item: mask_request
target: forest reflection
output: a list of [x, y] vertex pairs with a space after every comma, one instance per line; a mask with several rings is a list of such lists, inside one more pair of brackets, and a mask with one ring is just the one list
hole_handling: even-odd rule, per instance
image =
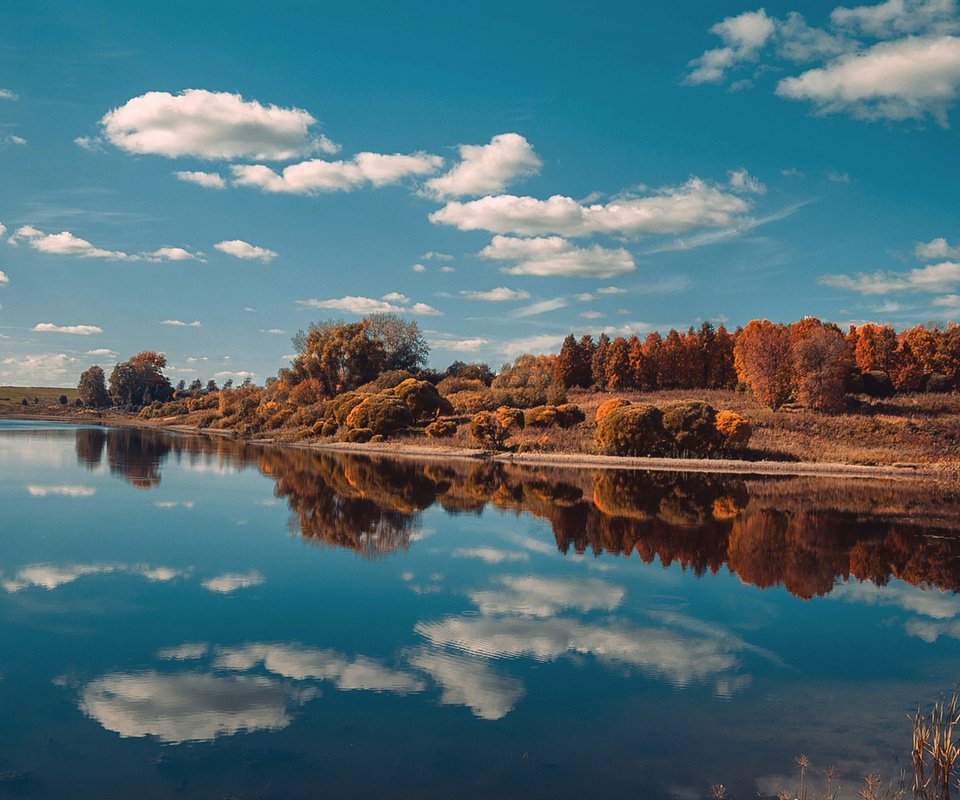
[[960, 591], [960, 491], [937, 483], [796, 478], [741, 478], [736, 476], [625, 471], [542, 469], [482, 461], [415, 461], [241, 443], [229, 439], [184, 436], [139, 429], [77, 429], [76, 452], [80, 463], [93, 470], [105, 462], [111, 471], [141, 489], [157, 486], [167, 457], [202, 469], [257, 469], [275, 481], [274, 495], [288, 502], [293, 530], [310, 542], [349, 549], [367, 558], [379, 558], [410, 547], [422, 511], [437, 504], [450, 514], [480, 514], [488, 507], [536, 516], [550, 523], [559, 552], [637, 556], [646, 563], [677, 564], [699, 576], [719, 571], [724, 565], [745, 583], [763, 588], [781, 585], [798, 598], [829, 594], [839, 579], [869, 581], [881, 586], [894, 577], [914, 585]]

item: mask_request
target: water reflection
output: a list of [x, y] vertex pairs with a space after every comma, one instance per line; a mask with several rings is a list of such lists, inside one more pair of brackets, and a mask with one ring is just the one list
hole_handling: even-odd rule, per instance
[[[646, 563], [675, 564], [700, 576], [725, 566], [745, 583], [761, 587], [784, 586], [796, 597], [807, 598], [831, 593], [839, 580], [853, 578], [883, 586], [895, 578], [913, 585], [960, 591], [960, 494], [951, 488], [929, 483], [798, 478], [752, 479], [716, 475], [583, 470], [536, 469], [482, 462], [414, 462], [290, 448], [265, 447], [195, 436], [174, 436], [153, 431], [80, 429], [75, 435], [79, 463], [96, 468], [105, 453], [110, 470], [139, 488], [159, 485], [162, 461], [172, 456], [198, 469], [256, 469], [275, 480], [275, 494], [290, 506], [292, 527], [307, 541], [351, 550], [371, 559], [410, 548], [422, 511], [436, 504], [450, 513], [479, 513], [487, 507], [530, 514], [550, 522], [560, 553], [636, 555]], [[524, 561], [525, 552], [485, 546], [455, 551], [455, 556], [499, 564]]]

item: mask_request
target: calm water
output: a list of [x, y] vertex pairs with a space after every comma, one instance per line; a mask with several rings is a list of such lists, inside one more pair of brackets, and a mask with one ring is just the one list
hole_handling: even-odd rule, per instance
[[838, 766], [849, 790], [867, 769], [892, 775], [907, 763], [910, 712], [960, 680], [960, 502], [950, 491], [906, 484], [534, 470], [476, 464], [408, 463], [238, 445], [225, 440], [0, 421], [0, 797], [141, 798], [294, 798], [347, 797], [462, 798], [697, 798], [722, 781], [740, 798], [793, 787], [792, 757], [805, 751], [817, 767]]

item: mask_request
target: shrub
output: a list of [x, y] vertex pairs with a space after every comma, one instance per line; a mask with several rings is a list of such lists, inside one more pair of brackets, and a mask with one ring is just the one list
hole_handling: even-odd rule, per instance
[[77, 408], [81, 408], [83, 406], [83, 402], [81, 401], [79, 397], [74, 400], [74, 401], [73, 405]]
[[342, 439], [344, 442], [357, 443], [362, 443], [369, 442], [375, 433], [369, 428], [361, 427], [348, 430], [343, 434]]
[[414, 420], [418, 422], [436, 419], [441, 414], [453, 414], [453, 407], [449, 400], [443, 397], [434, 385], [426, 381], [410, 378], [398, 384], [392, 391], [407, 407]]
[[437, 388], [440, 393], [445, 396], [464, 391], [481, 391], [487, 388], [487, 384], [483, 381], [478, 379], [472, 379], [461, 377], [453, 376], [442, 379], [437, 385]]
[[335, 435], [338, 429], [338, 424], [334, 421], [329, 419], [323, 420], [321, 431], [320, 430], [322, 436], [331, 436]]
[[503, 448], [507, 436], [507, 432], [495, 414], [489, 411], [481, 411], [472, 418], [470, 425], [470, 432], [474, 439], [484, 447], [499, 450]]
[[545, 398], [547, 404], [559, 406], [566, 403], [567, 397], [566, 392], [566, 388], [562, 383], [554, 382], [546, 389]]
[[21, 405], [23, 406], [27, 406], [28, 404], [28, 402], [26, 398], [22, 398], [20, 402]]
[[574, 404], [562, 403], [556, 407], [557, 413], [557, 424], [564, 428], [568, 428], [585, 421], [586, 415], [580, 407]]
[[68, 401], [68, 399], [66, 395], [60, 395], [58, 399], [59, 404], [62, 405], [67, 405]]
[[369, 440], [370, 443], [379, 443], [384, 441], [385, 437], [381, 434], [374, 434]]
[[218, 414], [212, 411], [202, 415], [198, 420], [196, 425], [200, 428], [207, 428], [212, 426], [213, 422], [218, 419]]
[[323, 399], [323, 386], [320, 381], [314, 378], [309, 378], [294, 386], [290, 391], [287, 400], [297, 406], [313, 405]]
[[596, 446], [602, 454], [635, 456], [661, 455], [671, 448], [673, 443], [663, 427], [662, 414], [658, 407], [647, 404], [638, 404], [622, 408], [606, 415], [598, 425], [596, 433]]
[[397, 397], [385, 394], [369, 395], [351, 410], [345, 421], [348, 428], [369, 428], [376, 434], [388, 435], [413, 424], [413, 418], [404, 402]]
[[925, 378], [923, 388], [926, 393], [945, 393], [952, 391], [952, 385], [950, 380], [947, 376], [940, 374], [931, 374]]
[[410, 371], [399, 369], [394, 370], [388, 370], [382, 373], [376, 378], [360, 387], [359, 391], [366, 393], [379, 393], [385, 390], [394, 388], [410, 379], [414, 379], [414, 375]]
[[683, 400], [665, 405], [662, 409], [664, 430], [673, 438], [677, 451], [695, 454], [707, 454], [717, 449], [721, 442], [720, 436], [715, 426], [716, 410], [707, 402], [692, 400]]
[[749, 422], [738, 413], [723, 409], [716, 414], [715, 426], [721, 439], [721, 448], [729, 450], [742, 450], [746, 448], [752, 433], [752, 427]]
[[525, 416], [523, 410], [506, 406], [500, 406], [494, 413], [497, 418], [505, 430], [512, 428], [516, 428], [523, 431], [525, 424]]
[[888, 374], [881, 371], [869, 371], [862, 374], [863, 393], [871, 397], [878, 398], [885, 398], [893, 395], [893, 384]]
[[366, 396], [353, 391], [348, 391], [332, 399], [326, 406], [326, 418], [335, 420], [338, 425], [344, 425], [348, 416], [354, 408], [362, 402]]
[[596, 410], [595, 421], [598, 424], [610, 413], [618, 409], [632, 405], [630, 401], [624, 398], [616, 397], [618, 398], [612, 398], [601, 403]]
[[456, 431], [457, 427], [456, 423], [451, 420], [438, 420], [426, 426], [425, 431], [426, 435], [431, 438], [445, 438], [453, 435]]
[[531, 427], [545, 428], [551, 426], [557, 422], [558, 415], [556, 406], [548, 405], [543, 405], [529, 409], [525, 415], [525, 422], [526, 426]]

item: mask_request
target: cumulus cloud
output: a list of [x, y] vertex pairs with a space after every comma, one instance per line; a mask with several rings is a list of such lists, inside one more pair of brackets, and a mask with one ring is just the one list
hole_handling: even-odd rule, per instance
[[15, 101], [19, 99], [17, 95], [11, 90], [3, 88], [0, 88], [0, 100], [6, 100]]
[[163, 155], [169, 158], [192, 156], [207, 159], [226, 159], [249, 158], [271, 160], [285, 160], [303, 156], [312, 152], [336, 152], [339, 148], [323, 136], [311, 136], [310, 129], [318, 121], [303, 109], [264, 105], [255, 100], [247, 101], [237, 94], [188, 88], [176, 96], [166, 92], [148, 92], [105, 114], [100, 122], [105, 137], [117, 147], [131, 153]]
[[226, 187], [226, 182], [222, 176], [218, 173], [214, 173], [201, 171], [177, 171], [173, 173], [177, 179], [186, 182], [190, 182], [205, 188], [222, 189]]
[[416, 273], [423, 273], [427, 271], [427, 269], [422, 263], [416, 263], [411, 266], [411, 270]]
[[925, 243], [919, 242], [915, 245], [914, 252], [915, 256], [919, 259], [926, 260], [949, 259], [956, 259], [960, 260], [960, 246], [951, 246], [944, 237], [939, 237]]
[[530, 575], [526, 576], [503, 576], [496, 581], [500, 588], [489, 590], [479, 590], [468, 593], [470, 598], [482, 614], [510, 614], [537, 617], [551, 617], [564, 610], [571, 609], [584, 613], [597, 610], [612, 611], [619, 606], [626, 594], [623, 588], [599, 579], [558, 579]]
[[728, 227], [740, 219], [750, 208], [749, 202], [737, 194], [698, 178], [692, 178], [680, 186], [664, 188], [646, 196], [617, 199], [605, 204], [584, 205], [568, 196], [555, 195], [545, 200], [527, 196], [493, 195], [467, 202], [454, 201], [429, 215], [433, 223], [452, 225], [461, 230], [484, 230], [494, 233], [534, 236], [552, 233], [570, 237], [581, 237], [603, 234], [637, 237], [654, 234], [675, 234], [706, 227]]
[[521, 355], [529, 353], [537, 354], [557, 352], [566, 335], [541, 334], [535, 336], [520, 338], [500, 343], [499, 348], [501, 355], [508, 360], [512, 360]]
[[459, 293], [467, 299], [489, 302], [495, 302], [512, 301], [526, 299], [530, 298], [530, 293], [524, 290], [515, 290], [505, 287], [498, 287], [490, 290], [484, 291], [463, 290]]
[[243, 589], [262, 585], [265, 581], [264, 577], [259, 571], [254, 570], [244, 573], [226, 573], [203, 581], [201, 585], [208, 590], [216, 593], [227, 594]]
[[947, 126], [947, 109], [960, 95], [960, 37], [943, 35], [906, 38], [880, 42], [862, 52], [840, 56], [823, 67], [808, 70], [799, 76], [784, 78], [777, 85], [776, 94], [787, 99], [811, 101], [820, 113], [847, 112], [858, 118], [869, 120], [886, 119], [891, 120], [920, 119], [929, 114], [942, 126]]
[[[0, 270], [0, 286], [5, 286], [9, 285], [10, 281], [8, 275], [4, 272]], [[2, 232], [0, 232], [0, 235], [2, 235]]]
[[636, 268], [631, 253], [622, 248], [604, 248], [598, 245], [580, 248], [561, 237], [541, 237], [524, 239], [498, 235], [480, 253], [481, 257], [494, 260], [517, 262], [511, 266], [502, 268], [504, 272], [516, 275], [531, 275], [544, 277], [567, 276], [606, 278], [630, 272]]
[[68, 231], [52, 234], [47, 234], [33, 226], [28, 225], [19, 227], [8, 241], [15, 245], [22, 241], [27, 241], [32, 249], [48, 254], [86, 258], [98, 258], [117, 261], [146, 261], [150, 262], [196, 260], [202, 260], [197, 256], [184, 248], [165, 246], [151, 252], [131, 254], [122, 251], [100, 248]]
[[238, 258], [246, 260], [257, 260], [263, 263], [268, 263], [277, 257], [278, 253], [273, 250], [253, 245], [242, 240], [237, 239], [222, 241], [214, 245], [215, 249]]
[[803, 62], [829, 59], [855, 49], [856, 44], [843, 34], [832, 33], [809, 25], [801, 14], [792, 11], [784, 21], [779, 22], [777, 26], [777, 45], [779, 54], [790, 61]]
[[830, 17], [832, 25], [877, 38], [889, 38], [896, 35], [911, 34], [933, 29], [945, 24], [950, 27], [954, 27], [956, 22], [956, 0], [887, 0], [879, 4], [854, 7], [837, 7], [831, 13]]
[[530, 558], [526, 552], [505, 550], [487, 546], [482, 547], [466, 548], [455, 549], [452, 553], [453, 557], [460, 558], [478, 559], [489, 564], [499, 564], [511, 562], [526, 561]]
[[730, 188], [735, 191], [740, 192], [753, 193], [762, 195], [766, 193], [766, 186], [754, 177], [750, 175], [744, 167], [730, 172], [728, 174]]
[[196, 320], [189, 322], [185, 322], [175, 319], [165, 319], [167, 320], [162, 320], [160, 324], [175, 327], [193, 327], [197, 328], [202, 327], [201, 321]]
[[162, 649], [156, 653], [158, 659], [179, 661], [194, 660], [200, 659], [207, 655], [209, 648], [207, 644], [203, 643], [186, 643], [181, 645]]
[[31, 330], [35, 332], [48, 332], [77, 335], [90, 335], [102, 333], [103, 329], [95, 325], [74, 325], [60, 326], [53, 323], [46, 322], [36, 324]]
[[411, 656], [410, 661], [411, 665], [429, 674], [442, 688], [440, 704], [466, 706], [480, 719], [495, 720], [505, 717], [526, 693], [520, 680], [496, 672], [484, 661], [462, 656], [422, 649]]
[[430, 344], [432, 348], [439, 350], [454, 352], [475, 352], [490, 344], [490, 340], [482, 337], [477, 337], [458, 339], [454, 337], [444, 336], [435, 336], [430, 339]]
[[174, 675], [149, 671], [129, 674], [117, 673], [109, 674], [90, 682], [82, 688], [79, 705], [83, 713], [122, 737], [153, 736], [165, 743], [212, 740], [220, 736], [259, 730], [280, 730], [292, 722], [291, 708], [315, 696], [315, 691], [295, 690], [278, 681], [256, 676], [224, 676], [192, 672]]
[[248, 371], [241, 370], [239, 371], [220, 371], [215, 373], [215, 377], [225, 379], [241, 380], [252, 379], [255, 375], [255, 373]]
[[264, 165], [234, 165], [232, 169], [234, 185], [254, 187], [269, 193], [311, 194], [339, 191], [351, 191], [366, 185], [370, 185], [377, 188], [398, 183], [410, 177], [418, 177], [434, 173], [443, 165], [443, 158], [421, 152], [410, 154], [383, 154], [364, 152], [347, 161], [328, 161], [321, 159], [313, 159], [288, 166], [279, 173]]
[[84, 355], [89, 356], [112, 358], [116, 358], [118, 354], [114, 351], [107, 348], [98, 348], [86, 351]]
[[76, 383], [78, 358], [62, 353], [44, 353], [18, 357], [8, 357], [0, 361], [0, 379], [8, 383], [18, 385], [43, 385], [59, 386]]
[[[12, 593], [31, 588], [40, 588], [51, 591], [89, 575], [101, 575], [119, 573], [137, 575], [153, 582], [166, 582], [185, 573], [181, 570], [165, 567], [152, 568], [145, 565], [135, 565], [103, 563], [95, 564], [68, 564], [64, 565], [36, 564], [26, 566], [18, 570], [13, 577], [0, 583], [5, 591]], [[77, 494], [72, 491], [82, 487], [41, 487], [52, 489], [54, 494], [66, 494], [66, 496], [90, 496], [85, 494]], [[64, 492], [57, 489], [69, 490]]]
[[507, 185], [519, 178], [535, 175], [541, 170], [542, 162], [532, 146], [524, 137], [516, 133], [505, 133], [493, 137], [488, 145], [460, 145], [461, 161], [443, 175], [427, 181], [426, 188], [428, 192], [441, 199], [456, 196], [491, 194], [503, 191]]
[[431, 306], [420, 302], [409, 305], [402, 305], [382, 299], [376, 299], [360, 296], [346, 296], [344, 297], [324, 300], [316, 299], [299, 300], [295, 301], [299, 307], [309, 309], [320, 309], [335, 310], [362, 316], [374, 313], [406, 313], [425, 316], [439, 316], [443, 313]]
[[43, 497], [54, 495], [73, 497], [88, 497], [92, 496], [97, 492], [94, 487], [78, 485], [35, 485], [31, 484], [26, 487], [29, 494], [36, 497]]
[[350, 658], [334, 650], [312, 648], [297, 644], [267, 643], [250, 643], [239, 647], [218, 649], [214, 663], [219, 670], [247, 671], [261, 665], [267, 672], [300, 681], [311, 679], [330, 681], [340, 690], [363, 690], [403, 694], [421, 692], [425, 687], [423, 681], [415, 675], [405, 671], [392, 669], [378, 661], [362, 656]]
[[753, 12], [746, 12], [736, 16], [729, 17], [710, 27], [710, 32], [720, 37], [724, 44], [723, 47], [705, 51], [700, 57], [690, 62], [691, 71], [686, 78], [690, 84], [714, 83], [722, 81], [728, 69], [742, 62], [756, 60], [760, 51], [775, 31], [775, 22], [766, 13], [764, 9]]
[[904, 272], [888, 271], [878, 271], [871, 273], [860, 272], [852, 275], [837, 274], [823, 276], [818, 280], [823, 285], [852, 291], [867, 295], [878, 295], [904, 291], [921, 292], [946, 292], [960, 284], [960, 262], [945, 261], [941, 263], [913, 269]]

